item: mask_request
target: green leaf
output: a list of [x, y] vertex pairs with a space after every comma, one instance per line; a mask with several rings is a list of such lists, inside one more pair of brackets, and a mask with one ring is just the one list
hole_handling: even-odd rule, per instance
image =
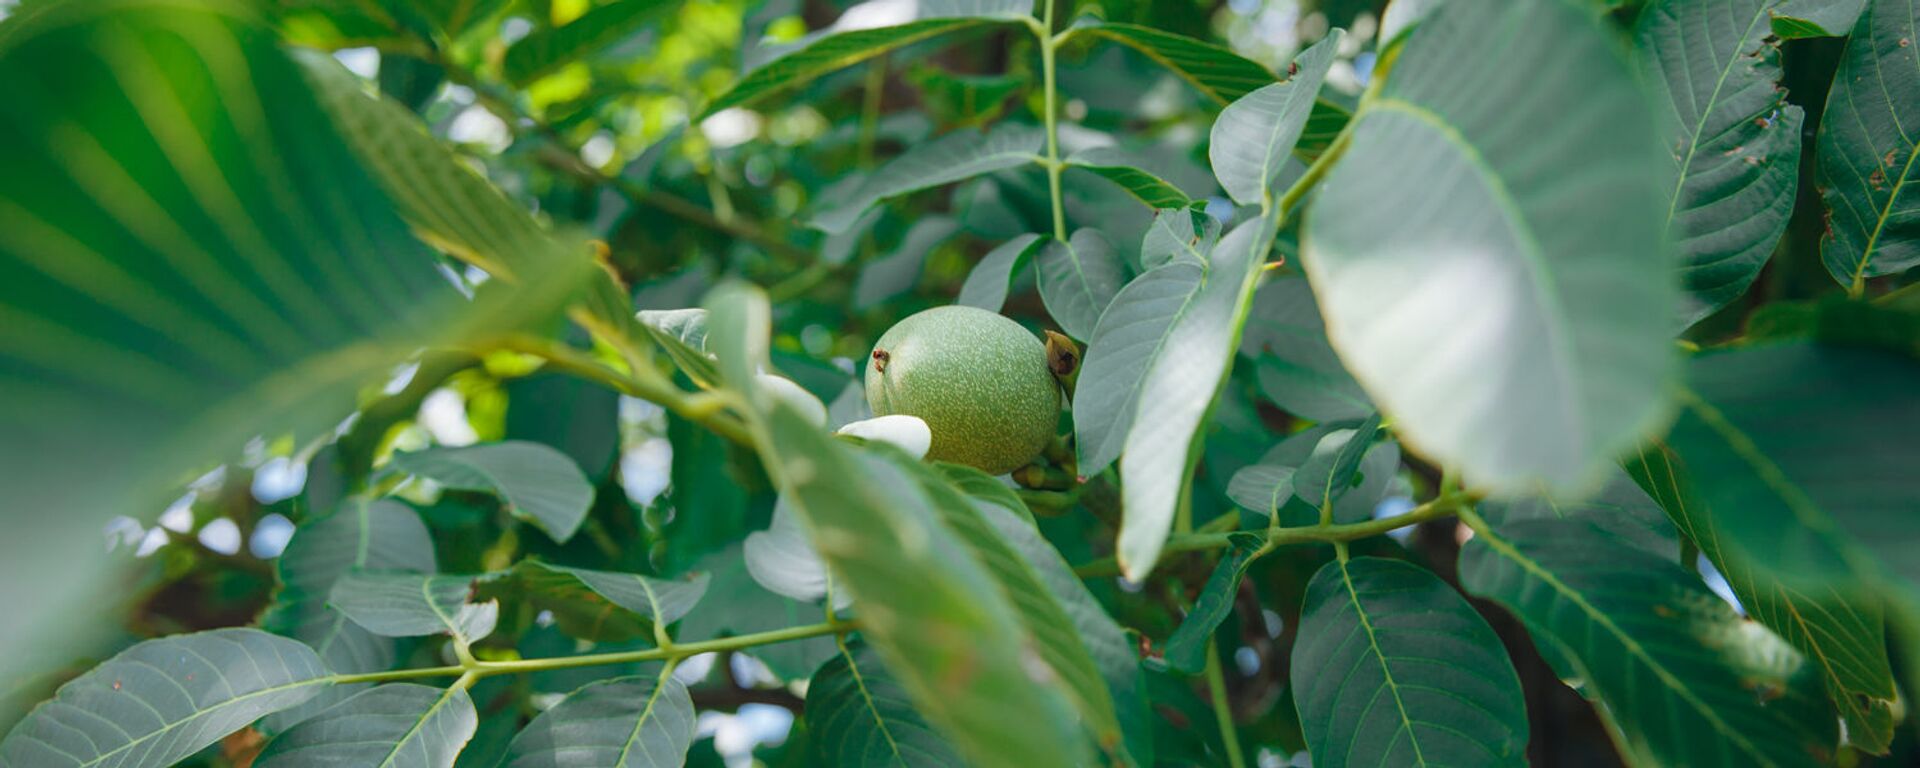
[[1680, 320], [1689, 325], [1743, 295], [1770, 257], [1791, 216], [1797, 191], [1803, 110], [1785, 102], [1778, 48], [1767, 41], [1771, 11], [1779, 0], [1741, 0], [1729, 4], [1663, 0], [1641, 12], [1636, 26], [1636, 48], [1655, 93], [1662, 134], [1676, 162], [1669, 191], [1668, 224], [1677, 243], [1678, 266], [1686, 296]]
[[1872, 3], [1852, 29], [1828, 98], [1817, 141], [1818, 174], [1828, 212], [1827, 235], [1822, 242], [1822, 256], [1828, 270], [1840, 284], [1858, 294], [1866, 278], [1899, 273], [1920, 263], [1920, 207], [1906, 183], [1916, 175], [1916, 143], [1902, 126], [1920, 121], [1920, 76], [1914, 76], [1918, 52], [1911, 41], [1920, 9], [1910, 2], [1885, 1]]
[[1913, 442], [1911, 424], [1920, 423], [1920, 361], [1879, 352], [1798, 342], [1701, 355], [1691, 362], [1680, 415], [1664, 442], [1705, 515], [1713, 517], [1725, 543], [1799, 589], [1829, 586], [1850, 590], [1891, 577], [1920, 584], [1920, 552], [1910, 514], [1920, 507], [1920, 484], [1901, 481], [1920, 460], [1920, 446]]
[[384, 636], [403, 637], [448, 633], [469, 642], [482, 639], [493, 632], [498, 616], [498, 603], [493, 601], [477, 604], [467, 603], [477, 577], [377, 572], [351, 572], [338, 579], [330, 593], [329, 604], [365, 629]]
[[[712, 596], [703, 608], [688, 615], [679, 625], [676, 640], [691, 641], [777, 630], [813, 623], [824, 618], [821, 608], [773, 594], [757, 584], [747, 569], [739, 545], [707, 555], [694, 563], [694, 568], [711, 574], [708, 591]], [[757, 647], [745, 651], [766, 663], [774, 674], [783, 680], [804, 679], [821, 663], [838, 652], [833, 637], [817, 637]]]
[[670, 674], [658, 678], [628, 677], [595, 682], [573, 692], [553, 708], [533, 719], [512, 742], [504, 768], [560, 768], [564, 766], [604, 766], [608, 768], [647, 768], [683, 765], [696, 733], [694, 704], [685, 686]]
[[1877, 602], [1849, 596], [1832, 587], [1798, 588], [1783, 581], [1772, 569], [1747, 558], [1743, 553], [1722, 543], [1721, 524], [1684, 479], [1672, 454], [1658, 446], [1644, 450], [1628, 464], [1630, 472], [1657, 496], [1678, 529], [1709, 558], [1750, 616], [1767, 626], [1818, 665], [1828, 695], [1846, 723], [1847, 742], [1869, 753], [1886, 754], [1895, 732], [1894, 704], [1897, 694], [1888, 655], [1883, 614]]
[[593, 8], [564, 26], [538, 28], [508, 48], [501, 63], [506, 80], [517, 86], [524, 86], [596, 51], [629, 36], [673, 6], [656, 0], [629, 0]]
[[[450, 38], [458, 37], [479, 22], [488, 18], [508, 4], [509, 0], [405, 0], [399, 4], [408, 14], [417, 16]], [[355, 0], [355, 4], [364, 6], [366, 3]]]
[[559, 301], [592, 274], [587, 245], [550, 234], [524, 207], [508, 198], [428, 131], [421, 118], [402, 104], [369, 91], [363, 81], [329, 56], [307, 51], [299, 56], [306, 78], [348, 145], [390, 198], [398, 211], [421, 239], [485, 270], [491, 276], [517, 282], [538, 282], [544, 290], [557, 292]]
[[1003, 123], [984, 133], [974, 129], [961, 129], [912, 148], [873, 171], [846, 198], [829, 201], [832, 207], [816, 213], [810, 224], [829, 233], [841, 232], [851, 228], [870, 207], [885, 199], [966, 179], [992, 172], [1038, 162], [1045, 134], [1038, 126], [1014, 123]]
[[302, 643], [252, 629], [220, 629], [141, 642], [62, 686], [54, 699], [39, 706], [0, 741], [0, 761], [7, 765], [52, 768], [102, 766], [137, 768], [171, 766], [267, 714], [303, 703], [333, 681], [319, 657]]
[[996, 247], [983, 257], [968, 275], [956, 300], [956, 304], [999, 312], [1007, 298], [1014, 275], [1018, 274], [1039, 246], [1046, 242], [1040, 235], [1028, 233], [1018, 236]]
[[1187, 195], [1170, 182], [1143, 167], [1143, 159], [1116, 146], [1086, 148], [1075, 152], [1064, 160], [1068, 167], [1082, 169], [1102, 177], [1120, 186], [1148, 207], [1157, 209], [1185, 207], [1191, 202]]
[[[1140, 252], [1142, 266], [1150, 270], [1172, 263], [1186, 263], [1204, 267], [1207, 262], [1207, 255], [1220, 235], [1220, 222], [1194, 209], [1158, 210], [1142, 241]], [[1195, 224], [1196, 215], [1205, 221], [1204, 225]]]
[[1270, 281], [1257, 290], [1243, 338], [1242, 353], [1254, 358], [1256, 378], [1264, 395], [1290, 413], [1320, 422], [1338, 422], [1365, 418], [1376, 410], [1365, 391], [1344, 367], [1327, 336], [1319, 306], [1306, 279], [1297, 276]]
[[[828, 571], [791, 506], [783, 502], [775, 505], [769, 529], [748, 534], [743, 546], [746, 565], [754, 580], [769, 591], [803, 602], [818, 602], [830, 593], [830, 581]], [[851, 602], [851, 595], [842, 590], [834, 594], [834, 611], [845, 609]]]
[[715, 356], [720, 379], [726, 386], [746, 394], [754, 405], [766, 405], [759, 400], [756, 386], [758, 374], [769, 367], [771, 346], [771, 307], [764, 292], [752, 285], [737, 281], [728, 281], [715, 288], [707, 297], [703, 306], [707, 311], [709, 348]]
[[577, 532], [593, 502], [594, 489], [577, 466], [567, 456], [546, 445], [518, 440], [461, 447], [439, 447], [411, 453], [394, 454], [389, 465], [393, 470], [432, 480], [448, 488], [496, 494], [506, 501], [513, 515], [534, 525], [562, 544]]
[[1228, 378], [1239, 336], [1265, 256], [1271, 244], [1272, 222], [1262, 216], [1243, 223], [1223, 237], [1212, 251], [1205, 281], [1189, 307], [1175, 322], [1140, 387], [1133, 426], [1128, 432], [1120, 462], [1124, 515], [1116, 554], [1125, 577], [1142, 582], [1156, 563], [1179, 505], [1187, 504], [1203, 429], [1213, 401]]
[[1656, 502], [1624, 471], [1612, 470], [1598, 492], [1576, 500], [1556, 499], [1544, 496], [1532, 496], [1485, 505], [1479, 511], [1487, 521], [1497, 527], [1523, 520], [1574, 520], [1586, 522], [1609, 533], [1622, 543], [1638, 547], [1667, 561], [1690, 567], [1691, 563], [1680, 563], [1680, 540], [1674, 525]]
[[679, 579], [657, 579], [630, 573], [576, 568], [529, 560], [515, 565], [516, 576], [532, 582], [536, 591], [566, 591], [585, 590], [598, 597], [603, 609], [614, 607], [633, 613], [653, 623], [671, 624], [687, 616], [701, 600], [708, 587], [709, 575], [698, 574]]
[[637, 321], [648, 335], [687, 376], [695, 382], [704, 386], [718, 386], [718, 374], [712, 358], [706, 351], [706, 310], [699, 308], [672, 310], [643, 310], [637, 313]]
[[983, 471], [970, 466], [945, 462], [934, 462], [933, 466], [955, 489], [976, 499], [1005, 509], [1031, 524], [1034, 519], [1032, 514], [1018, 494], [994, 476], [988, 475]]
[[474, 735], [479, 719], [472, 700], [464, 688], [444, 689], [409, 683], [392, 683], [368, 689], [304, 721], [266, 744], [256, 763], [261, 768], [289, 768], [351, 765], [389, 767], [451, 768], [461, 750]]
[[1203, 282], [1204, 269], [1190, 263], [1174, 263], [1148, 272], [1123, 287], [1100, 318], [1087, 345], [1072, 404], [1079, 472], [1088, 476], [1096, 475], [1119, 457], [1136, 416], [1142, 386], [1155, 360], [1165, 352], [1173, 326], [1192, 304]]
[[1219, 561], [1178, 627], [1167, 639], [1164, 656], [1169, 667], [1188, 675], [1197, 675], [1204, 669], [1207, 650], [1213, 641], [1214, 631], [1232, 611], [1243, 578], [1255, 555], [1265, 543], [1263, 537], [1250, 533], [1236, 533], [1229, 536], [1231, 544]]
[[1867, 4], [1867, 0], [1785, 0], [1772, 10], [1771, 26], [1774, 35], [1783, 39], [1845, 36], [1854, 26]]
[[[992, 481], [1015, 505], [994, 504], [992, 494], [974, 493], [975, 499], [989, 499], [989, 505], [980, 510], [1001, 536], [1031, 564], [1042, 583], [1060, 603], [1073, 624], [1106, 685], [1125, 741], [1126, 755], [1133, 765], [1153, 765], [1152, 719], [1137, 645], [1104, 609], [1064, 557], [1037, 529], [1030, 513], [1011, 492], [979, 471], [942, 464], [940, 468], [972, 470], [969, 477]], [[969, 484], [956, 481], [963, 488]]]
[[388, 11], [376, 5], [353, 3], [348, 0], [280, 0], [273, 5], [273, 20], [289, 43], [329, 51], [347, 48], [392, 44], [408, 39], [408, 35]]
[[918, 482], [940, 520], [970, 549], [1014, 610], [1021, 625], [1031, 639], [1030, 648], [1058, 679], [1086, 726], [1107, 750], [1118, 748], [1122, 734], [1111, 695], [1075, 623], [1054, 590], [1041, 581], [1039, 568], [1009, 540], [1008, 532], [1025, 540], [1038, 535], [1031, 523], [1004, 506], [981, 501], [961, 493], [945, 480], [944, 476], [900, 451], [882, 449], [881, 453]]
[[[1282, 525], [1318, 525], [1319, 512], [1331, 490], [1334, 523], [1346, 524], [1371, 520], [1376, 507], [1392, 490], [1401, 455], [1397, 444], [1390, 440], [1371, 443], [1355, 473], [1346, 475], [1346, 483], [1329, 483], [1327, 479], [1309, 480], [1308, 474], [1328, 478], [1337, 470], [1337, 459], [1355, 445], [1351, 441], [1357, 430], [1350, 425], [1332, 424], [1319, 425], [1292, 435], [1262, 456], [1260, 460], [1237, 471], [1229, 481], [1228, 496], [1244, 508], [1268, 516], [1278, 514]], [[1362, 479], [1357, 486], [1352, 483], [1356, 476]]]
[[1507, 522], [1496, 531], [1479, 530], [1463, 549], [1458, 566], [1462, 584], [1472, 593], [1499, 602], [1525, 621], [1543, 654], [1569, 663], [1581, 689], [1602, 702], [1624, 741], [1622, 752], [1661, 764], [1699, 766], [1812, 765], [1831, 758], [1837, 736], [1831, 711], [1825, 710], [1812, 671], [1798, 654], [1757, 624], [1744, 621], [1694, 577], [1666, 559], [1618, 537], [1585, 520], [1526, 519]]
[[1378, 50], [1386, 51], [1400, 43], [1429, 14], [1446, 0], [1391, 0], [1381, 20], [1378, 41]]
[[1527, 716], [1519, 680], [1498, 636], [1462, 597], [1432, 573], [1403, 561], [1369, 557], [1341, 559], [1323, 566], [1309, 583], [1291, 661], [1294, 698], [1315, 766], [1426, 765], [1526, 766]]
[[1302, 464], [1293, 479], [1295, 494], [1318, 509], [1326, 510], [1352, 488], [1363, 462], [1374, 445], [1374, 437], [1381, 425], [1381, 416], [1375, 412], [1353, 430], [1337, 430], [1326, 435]]
[[874, 650], [862, 644], [845, 647], [813, 675], [807, 689], [804, 717], [817, 764], [853, 768], [877, 768], [897, 766], [965, 766], [957, 750], [916, 711], [906, 689], [890, 674]]
[[1406, 44], [1394, 73], [1356, 119], [1350, 146], [1315, 195], [1301, 240], [1302, 258], [1340, 358], [1407, 440], [1442, 465], [1458, 467], [1468, 485], [1492, 491], [1526, 491], [1541, 482], [1576, 491], [1663, 415], [1663, 396], [1673, 365], [1670, 332], [1676, 296], [1667, 280], [1653, 123], [1639, 85], [1590, 11], [1554, 1], [1449, 0], [1433, 12]]
[[856, 310], [872, 308], [910, 291], [919, 281], [927, 255], [960, 231], [958, 220], [945, 216], [927, 216], [917, 219], [894, 251], [863, 266], [854, 285], [853, 305]]
[[[907, 6], [912, 19], [891, 26], [873, 27], [876, 22], [902, 6], [869, 6], [844, 16], [829, 27], [807, 36], [797, 43], [777, 49], [771, 61], [756, 62], [739, 82], [707, 106], [701, 117], [735, 106], [752, 106], [775, 93], [812, 82], [828, 74], [897, 49], [950, 32], [1016, 22], [1032, 23], [1033, 0], [947, 0]], [[749, 51], [750, 61], [763, 55], [756, 51]]]
[[762, 458], [808, 526], [817, 548], [834, 573], [835, 583], [851, 590], [860, 607], [864, 633], [920, 711], [940, 728], [970, 760], [984, 764], [1076, 764], [1086, 748], [1051, 673], [1036, 674], [1028, 656], [1018, 613], [997, 586], [993, 573], [953, 537], [918, 484], [897, 466], [830, 438], [789, 408], [780, 405], [766, 415], [771, 440], [760, 449]]
[[1243, 57], [1222, 46], [1139, 25], [1100, 21], [1090, 16], [1076, 21], [1069, 31], [1070, 36], [1108, 40], [1135, 50], [1184, 80], [1208, 99], [1223, 106], [1276, 81], [1275, 75], [1263, 65]]
[[[1137, 51], [1184, 81], [1208, 100], [1223, 107], [1262, 87], [1276, 82], [1276, 76], [1264, 66], [1217, 45], [1139, 25], [1098, 21], [1088, 17], [1077, 21], [1067, 32], [1069, 38], [1084, 37], [1107, 40]], [[1350, 110], [1324, 99], [1315, 102], [1301, 139], [1293, 151], [1309, 158], [1317, 156], [1351, 119]]]
[[1119, 261], [1106, 237], [1096, 229], [1081, 229], [1074, 232], [1066, 243], [1049, 240], [1037, 258], [1037, 286], [1048, 313], [1066, 334], [1077, 339], [1090, 339], [1103, 312], [1121, 288], [1124, 281]]
[[[99, 541], [100, 525], [114, 513], [146, 517], [178, 496], [181, 479], [198, 475], [258, 435], [321, 435], [348, 413], [360, 385], [381, 381], [419, 347], [449, 345], [480, 331], [461, 318], [506, 322], [525, 317], [532, 307], [467, 304], [436, 270], [436, 258], [410, 232], [337, 134], [269, 29], [244, 4], [128, 3], [53, 2], [7, 20], [0, 46], [0, 90], [13, 116], [0, 131], [0, 313], [10, 331], [1, 354], [0, 486], [9, 489], [4, 521], [31, 526], [34, 533], [0, 543], [0, 599], [12, 618], [0, 625], [0, 648], [60, 648], [110, 559]], [[10, 678], [39, 659], [20, 652], [0, 660], [0, 677]]]
[[619, 392], [576, 376], [543, 372], [505, 382], [502, 387], [507, 397], [504, 437], [509, 440], [540, 443], [560, 451], [576, 464], [591, 481], [607, 478], [619, 452]]
[[[394, 641], [369, 632], [327, 604], [328, 595], [339, 577], [356, 570], [406, 570], [430, 573], [437, 570], [433, 540], [415, 510], [403, 503], [388, 499], [370, 501], [358, 497], [347, 501], [339, 511], [298, 527], [274, 565], [281, 589], [261, 622], [263, 628], [298, 640], [313, 648], [331, 671], [344, 674], [390, 670], [395, 660]], [[276, 732], [354, 693], [359, 687], [340, 686], [326, 690], [301, 706], [275, 714], [269, 723]]]
[[1337, 30], [1293, 59], [1298, 72], [1286, 82], [1267, 85], [1233, 101], [1222, 112], [1211, 128], [1208, 155], [1216, 177], [1229, 196], [1242, 205], [1270, 206], [1276, 195], [1272, 185], [1279, 179], [1307, 123], [1308, 116], [1345, 33]]
[[1272, 517], [1287, 507], [1294, 498], [1293, 481], [1299, 467], [1295, 464], [1263, 461], [1240, 469], [1229, 479], [1228, 496], [1240, 507]]

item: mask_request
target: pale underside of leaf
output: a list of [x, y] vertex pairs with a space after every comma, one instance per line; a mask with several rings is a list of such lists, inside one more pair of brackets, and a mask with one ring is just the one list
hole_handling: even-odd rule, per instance
[[1097, 229], [1082, 229], [1073, 233], [1066, 244], [1054, 240], [1047, 243], [1037, 258], [1037, 285], [1048, 313], [1067, 335], [1082, 340], [1091, 339], [1101, 315], [1122, 287], [1120, 265], [1111, 245]]
[[356, 765], [384, 768], [449, 768], [478, 727], [478, 715], [466, 689], [445, 689], [407, 683], [395, 683], [368, 689], [310, 718], [269, 742], [256, 763], [261, 768], [290, 768]]
[[1345, 34], [1337, 30], [1294, 59], [1295, 73], [1289, 80], [1261, 88], [1229, 104], [1212, 127], [1208, 149], [1210, 163], [1222, 187], [1234, 201], [1244, 205], [1268, 206], [1277, 192], [1271, 188], [1286, 167], [1301, 136], [1324, 79]]
[[0, 764], [54, 768], [166, 766], [183, 759], [265, 715], [306, 701], [332, 682], [319, 657], [299, 642], [251, 629], [224, 629], [142, 642], [61, 687], [55, 698], [37, 708], [0, 741]]
[[1204, 284], [1173, 326], [1140, 387], [1133, 424], [1126, 437], [1120, 462], [1124, 515], [1116, 553], [1124, 575], [1142, 581], [1158, 561], [1172, 522], [1191, 485], [1198, 435], [1230, 370], [1261, 264], [1271, 244], [1271, 220], [1261, 217], [1246, 221], [1224, 236], [1214, 248]]
[[1187, 309], [1202, 283], [1203, 271], [1199, 266], [1179, 262], [1146, 273], [1123, 288], [1100, 318], [1087, 347], [1073, 404], [1079, 470], [1084, 475], [1095, 475], [1118, 458], [1134, 419], [1142, 383], [1164, 347], [1174, 324]]
[[1045, 240], [1040, 235], [1028, 233], [1018, 236], [994, 248], [969, 273], [956, 300], [956, 304], [999, 312], [1007, 298], [1013, 276], [1019, 272], [1021, 266]]
[[[1494, 491], [1520, 491], [1540, 482], [1578, 491], [1662, 414], [1665, 388], [1673, 367], [1669, 336], [1675, 293], [1666, 275], [1652, 119], [1632, 75], [1587, 13], [1560, 4], [1457, 0], [1437, 9], [1408, 40], [1392, 79], [1360, 115], [1344, 160], [1329, 173], [1307, 216], [1301, 255], [1342, 360], [1410, 446], [1459, 469], [1469, 484]], [[1540, 135], [1526, 114], [1572, 128]], [[1483, 94], [1508, 94], [1496, 108]]]
[[911, 149], [872, 172], [846, 199], [830, 201], [832, 206], [813, 217], [812, 224], [829, 233], [842, 232], [852, 227], [869, 208], [883, 199], [1038, 161], [1045, 134], [1036, 126], [1006, 122], [984, 133], [971, 129], [962, 129]]
[[611, 768], [670, 768], [683, 765], [696, 734], [696, 711], [687, 688], [670, 674], [659, 678], [627, 677], [594, 682], [570, 693], [564, 700], [529, 723], [509, 746], [505, 768], [565, 768], [595, 766]]

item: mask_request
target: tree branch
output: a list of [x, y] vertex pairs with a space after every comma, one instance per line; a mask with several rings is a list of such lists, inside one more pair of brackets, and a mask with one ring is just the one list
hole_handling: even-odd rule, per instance
[[[1469, 498], [1466, 494], [1454, 493], [1436, 498], [1402, 514], [1359, 523], [1276, 528], [1265, 534], [1263, 548], [1268, 550], [1289, 544], [1343, 542], [1379, 535], [1405, 527], [1455, 514]], [[1199, 532], [1170, 536], [1163, 550], [1164, 554], [1226, 548], [1231, 544], [1231, 536], [1240, 533], [1263, 535], [1256, 531], [1227, 531], [1223, 532]], [[1109, 557], [1076, 566], [1075, 573], [1083, 578], [1104, 577], [1118, 575], [1119, 571], [1115, 558]]]

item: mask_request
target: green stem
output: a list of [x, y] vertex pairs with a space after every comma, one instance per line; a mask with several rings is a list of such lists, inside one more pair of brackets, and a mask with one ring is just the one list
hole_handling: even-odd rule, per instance
[[1351, 142], [1352, 130], [1343, 130], [1298, 180], [1285, 191], [1277, 203], [1277, 209], [1281, 215], [1274, 217], [1276, 232], [1286, 213], [1292, 209], [1308, 191], [1322, 180], [1332, 167], [1344, 154]]
[[[1346, 542], [1378, 535], [1430, 520], [1446, 517], [1464, 509], [1469, 497], [1463, 493], [1436, 498], [1405, 513], [1360, 523], [1272, 528], [1266, 534], [1265, 550], [1293, 544]], [[1163, 550], [1162, 558], [1177, 553], [1226, 548], [1232, 544], [1230, 537], [1238, 531], [1208, 531], [1170, 536]], [[1111, 556], [1075, 567], [1076, 574], [1084, 578], [1112, 576], [1119, 573], [1116, 561]]]
[[1221, 736], [1230, 768], [1245, 768], [1245, 761], [1238, 739], [1217, 645], [1210, 641], [1207, 646], [1205, 673], [1211, 695], [1213, 710], [1218, 722]]
[[734, 651], [758, 646], [830, 635], [843, 635], [856, 629], [852, 623], [834, 620], [825, 622], [771, 631], [635, 651], [494, 662], [474, 661], [459, 665], [333, 676], [329, 682], [336, 684], [379, 682], [435, 677], [459, 677], [456, 686], [489, 676], [651, 661], [666, 661], [671, 664], [688, 657], [710, 652]]
[[1042, 59], [1044, 106], [1043, 121], [1046, 138], [1046, 154], [1044, 164], [1048, 175], [1055, 240], [1062, 243], [1067, 241], [1061, 178], [1063, 168], [1058, 151], [1058, 115], [1056, 73], [1056, 53], [1058, 42], [1053, 35], [1055, 0], [1044, 0], [1042, 21], [1035, 23], [1030, 21], [1030, 26], [1040, 44]]
[[511, 336], [494, 342], [497, 348], [541, 357], [554, 370], [571, 374], [631, 396], [650, 401], [682, 417], [699, 424], [729, 440], [741, 445], [752, 446], [751, 435], [738, 419], [722, 410], [712, 408], [702, 393], [691, 393], [680, 389], [658, 375], [646, 375], [640, 372], [654, 373], [649, 369], [637, 367], [633, 373], [623, 373], [604, 364], [589, 353], [557, 341], [525, 336]]

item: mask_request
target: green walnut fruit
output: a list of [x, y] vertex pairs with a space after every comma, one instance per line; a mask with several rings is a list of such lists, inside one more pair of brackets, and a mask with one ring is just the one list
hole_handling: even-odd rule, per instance
[[1035, 336], [1015, 322], [996, 313], [972, 307], [950, 306], [925, 310], [900, 321], [882, 336], [867, 363], [864, 381], [868, 400], [876, 416], [912, 415], [925, 421], [933, 437], [927, 459], [970, 465], [996, 476], [1028, 464], [1054, 437], [1060, 404], [1059, 386], [1049, 369], [1045, 348]]

